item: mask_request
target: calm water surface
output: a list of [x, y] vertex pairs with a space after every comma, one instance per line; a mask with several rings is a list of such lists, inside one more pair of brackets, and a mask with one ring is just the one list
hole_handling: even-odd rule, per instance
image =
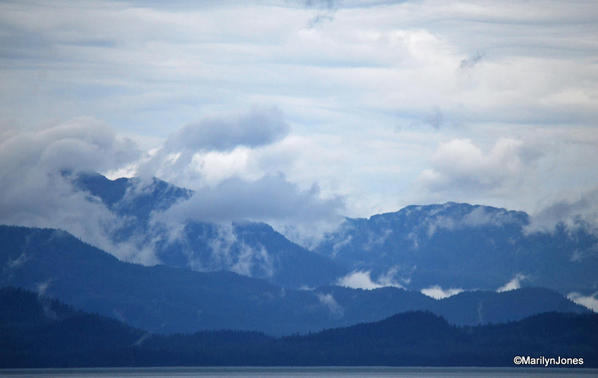
[[202, 377], [281, 377], [285, 378], [308, 377], [418, 377], [516, 377], [598, 377], [598, 369], [564, 369], [528, 368], [403, 368], [381, 367], [275, 367], [271, 368], [255, 367], [241, 367], [229, 368], [215, 367], [213, 368], [103, 368], [81, 369], [28, 369], [0, 370], [0, 376], [13, 377], [67, 377], [71, 378], [80, 377], [88, 378], [99, 377]]

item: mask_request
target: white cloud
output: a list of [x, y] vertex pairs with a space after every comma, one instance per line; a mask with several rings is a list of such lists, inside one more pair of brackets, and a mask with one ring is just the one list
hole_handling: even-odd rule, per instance
[[178, 130], [166, 140], [164, 150], [171, 152], [180, 152], [189, 150], [193, 152], [208, 151], [229, 151], [239, 146], [254, 147], [270, 144], [286, 136], [289, 131], [289, 126], [284, 121], [280, 110], [274, 108], [270, 109], [255, 109], [247, 113], [233, 116], [229, 114], [218, 117], [208, 118], [196, 123], [189, 124]]
[[74, 189], [65, 171], [102, 171], [125, 165], [138, 158], [139, 152], [131, 141], [117, 136], [112, 129], [97, 120], [86, 118], [77, 118], [65, 123], [44, 129], [19, 132], [9, 134], [0, 141], [0, 181], [7, 184], [0, 186], [0, 223], [25, 226], [59, 228], [67, 231], [84, 241], [99, 247], [125, 260], [151, 264], [158, 262], [151, 252], [139, 248], [132, 243], [114, 243], [111, 239], [111, 232], [126, 223], [127, 219], [119, 217], [112, 213], [98, 200], [85, 193]]
[[529, 166], [537, 158], [538, 153], [525, 147], [521, 140], [507, 139], [499, 139], [489, 152], [485, 154], [469, 139], [454, 139], [446, 143], [441, 144], [438, 149], [432, 157], [432, 168], [424, 170], [418, 179], [426, 189], [433, 191], [450, 191], [465, 188], [472, 191], [492, 191], [513, 183], [518, 183], [523, 180]]
[[265, 176], [255, 181], [248, 181], [238, 178], [225, 179], [213, 188], [205, 187], [196, 189], [190, 199], [177, 203], [163, 213], [158, 214], [159, 220], [174, 222], [185, 222], [191, 220], [220, 222], [250, 220], [263, 221], [272, 220], [277, 221], [314, 222], [324, 219], [336, 218], [343, 206], [341, 198], [322, 199], [319, 194], [319, 188], [315, 185], [307, 190], [302, 190], [287, 180], [282, 174]]
[[340, 286], [356, 289], [360, 289], [371, 290], [383, 287], [393, 287], [404, 288], [401, 284], [395, 281], [394, 276], [397, 272], [397, 268], [391, 268], [388, 272], [380, 276], [375, 281], [371, 279], [370, 271], [355, 271], [351, 272], [345, 276], [338, 279], [336, 284]]
[[[38, 3], [34, 2], [3, 2], [0, 6], [1, 115], [24, 124], [38, 124], [87, 114], [110, 123], [128, 135], [141, 134], [143, 138], [165, 139], [180, 126], [208, 115], [270, 103], [285, 111], [285, 121], [293, 127], [294, 138], [259, 148], [261, 152], [220, 143], [215, 133], [198, 142], [201, 149], [209, 146], [227, 150], [211, 155], [194, 156], [184, 169], [165, 163], [161, 172], [199, 184], [213, 185], [231, 175], [255, 180], [277, 168], [303, 189], [318, 181], [324, 196], [339, 194], [349, 198], [348, 215], [369, 215], [374, 212], [394, 210], [411, 202], [466, 200], [530, 210], [537, 201], [571, 185], [587, 190], [598, 169], [590, 162], [596, 149], [588, 146], [596, 134], [597, 61], [595, 43], [598, 27], [596, 7], [585, 1], [558, 2], [545, 0], [535, 3], [490, 1], [483, 5], [468, 1], [375, 2], [371, 1], [313, 2], [310, 8], [303, 2], [273, 1], [253, 3], [230, 2], [159, 3], [100, 1]], [[529, 133], [532, 140], [551, 134], [548, 148], [534, 166], [524, 157], [529, 140], [520, 136]], [[435, 147], [455, 140], [463, 142], [435, 160], [428, 161]], [[569, 143], [554, 135], [556, 130], [563, 136], [574, 134], [576, 127], [592, 138]], [[413, 184], [420, 173], [419, 181], [429, 192]], [[445, 156], [455, 167], [442, 164]], [[263, 165], [254, 161], [263, 156]]]
[[504, 285], [498, 288], [496, 292], [503, 292], [515, 290], [520, 288], [521, 286], [522, 281], [526, 280], [527, 278], [525, 275], [518, 273], [508, 282]]
[[344, 314], [344, 308], [340, 305], [338, 303], [335, 299], [332, 294], [328, 293], [329, 294], [316, 293], [316, 295], [321, 304], [327, 308], [333, 316], [338, 317], [342, 317]]
[[584, 306], [589, 309], [595, 312], [598, 312], [598, 300], [596, 297], [598, 293], [593, 294], [588, 296], [583, 296], [582, 294], [575, 292], [571, 292], [566, 297], [577, 304]]
[[570, 230], [574, 230], [579, 228], [583, 228], [598, 235], [598, 187], [588, 191], [582, 192], [575, 200], [563, 200], [557, 201], [545, 208], [534, 214], [531, 218], [530, 224], [526, 227], [526, 231], [531, 233], [536, 232], [552, 232], [558, 224], [562, 224]]
[[452, 288], [444, 289], [438, 285], [433, 285], [433, 286], [423, 289], [420, 292], [425, 295], [431, 297], [435, 299], [441, 299], [449, 297], [463, 292], [463, 289], [459, 288]]

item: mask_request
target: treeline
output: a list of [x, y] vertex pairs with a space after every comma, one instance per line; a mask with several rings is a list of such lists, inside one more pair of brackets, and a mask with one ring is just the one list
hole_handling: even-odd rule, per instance
[[472, 327], [458, 327], [450, 325], [442, 318], [427, 312], [410, 312], [399, 314], [378, 322], [327, 330], [317, 333], [276, 338], [256, 332], [230, 331], [213, 331], [190, 334], [162, 335], [150, 334], [107, 317], [79, 312], [58, 302], [39, 297], [35, 294], [21, 289], [3, 288], [0, 293], [0, 368], [32, 367], [150, 366], [305, 366], [330, 365], [443, 366], [513, 366], [513, 357], [519, 355], [537, 357], [580, 357], [584, 359], [584, 367], [598, 367], [598, 314], [578, 314], [544, 313], [513, 323]]

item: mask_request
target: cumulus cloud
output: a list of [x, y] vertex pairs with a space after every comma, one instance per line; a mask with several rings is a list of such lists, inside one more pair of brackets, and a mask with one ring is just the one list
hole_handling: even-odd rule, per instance
[[523, 179], [526, 172], [526, 168], [536, 160], [540, 153], [536, 150], [527, 146], [520, 140], [501, 137], [489, 151], [485, 153], [469, 139], [455, 139], [441, 144], [431, 158], [432, 167], [423, 171], [418, 179], [425, 189], [435, 192], [457, 191], [462, 190], [466, 192], [475, 191], [490, 191], [498, 189], [514, 182], [518, 183]]
[[401, 284], [395, 281], [394, 277], [397, 272], [397, 268], [393, 267], [386, 273], [380, 276], [376, 280], [372, 280], [370, 271], [355, 271], [351, 272], [345, 276], [338, 279], [336, 283], [337, 285], [350, 288], [357, 289], [371, 290], [383, 287], [393, 287], [404, 288]]
[[138, 167], [138, 173], [142, 176], [155, 175], [170, 180], [180, 180], [186, 175], [198, 175], [197, 157], [212, 152], [230, 152], [239, 147], [255, 148], [271, 144], [278, 141], [287, 136], [290, 130], [289, 125], [285, 122], [281, 111], [276, 108], [256, 108], [245, 113], [237, 114], [224, 114], [207, 118], [195, 123], [184, 126], [169, 136], [162, 146], [156, 151]]
[[444, 289], [438, 285], [433, 285], [433, 286], [423, 289], [420, 292], [425, 295], [431, 297], [435, 299], [441, 299], [449, 297], [460, 293], [464, 291], [463, 289], [459, 288], [452, 288]]
[[91, 197], [86, 193], [74, 189], [68, 172], [109, 170], [128, 164], [138, 158], [139, 152], [130, 140], [118, 137], [108, 126], [96, 120], [88, 118], [78, 118], [55, 126], [39, 130], [24, 131], [5, 134], [0, 143], [0, 191], [0, 223], [36, 227], [48, 227], [66, 230], [82, 240], [106, 250], [125, 260], [152, 263], [156, 261], [151, 253], [141, 251], [131, 243], [115, 244], [110, 237], [111, 232], [126, 223], [127, 219], [119, 217], [109, 211], [98, 199]]
[[567, 295], [567, 298], [577, 304], [584, 306], [589, 309], [595, 312], [598, 312], [598, 300], [597, 298], [598, 292], [588, 296], [585, 296], [581, 294], [576, 292], [572, 292]]
[[317, 184], [302, 187], [290, 181], [276, 164], [274, 169], [261, 163], [259, 150], [279, 144], [288, 134], [290, 129], [278, 108], [261, 107], [245, 113], [208, 118], [183, 127], [168, 137], [162, 146], [140, 163], [137, 174], [142, 177], [156, 176], [175, 184], [191, 188], [194, 192], [189, 199], [179, 202], [164, 212], [155, 212], [152, 222], [167, 224], [172, 228], [174, 224], [183, 224], [189, 221], [201, 221], [223, 223], [248, 220], [268, 222], [295, 242], [305, 245], [313, 245], [327, 231], [331, 230], [343, 220], [339, 213], [345, 208], [342, 197], [333, 195], [323, 196]]
[[527, 276], [523, 274], [519, 273], [518, 273], [508, 282], [504, 285], [498, 288], [496, 292], [503, 292], [515, 290], [520, 288], [521, 286], [522, 281], [526, 280]]

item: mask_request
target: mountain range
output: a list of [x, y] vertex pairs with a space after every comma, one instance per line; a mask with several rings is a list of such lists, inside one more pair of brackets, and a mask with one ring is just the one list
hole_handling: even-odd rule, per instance
[[110, 211], [127, 220], [122, 226], [113, 231], [111, 236], [116, 243], [133, 240], [139, 248], [150, 246], [158, 260], [165, 265], [187, 268], [198, 271], [218, 271], [225, 270], [256, 278], [260, 278], [277, 285], [288, 288], [313, 287], [331, 283], [348, 271], [325, 256], [312, 252], [292, 242], [265, 223], [241, 221], [230, 224], [220, 224], [196, 221], [186, 221], [173, 239], [169, 226], [159, 221], [161, 213], [177, 202], [187, 200], [193, 195], [192, 191], [174, 186], [159, 179], [143, 180], [136, 178], [123, 178], [112, 180], [96, 173], [70, 174], [75, 187], [100, 200]]
[[446, 288], [497, 290], [512, 281], [514, 286], [539, 286], [553, 289], [565, 295], [571, 292], [593, 293], [598, 287], [598, 238], [584, 227], [570, 228], [561, 223], [550, 231], [533, 230], [529, 214], [486, 206], [463, 204], [449, 202], [441, 205], [408, 206], [396, 212], [376, 215], [366, 219], [346, 219], [336, 232], [328, 234], [315, 250], [350, 270], [371, 272], [374, 282], [379, 276], [387, 279], [391, 272], [397, 285], [415, 289], [423, 289], [435, 286]]
[[423, 206], [409, 206], [393, 213], [375, 215], [367, 219], [347, 219], [311, 250], [291, 241], [268, 224], [241, 220], [227, 224], [189, 219], [175, 225], [170, 223], [169, 210], [193, 198], [194, 192], [157, 179], [123, 178], [111, 180], [97, 173], [76, 173], [64, 171], [62, 175], [91, 202], [101, 205], [119, 221], [106, 228], [111, 247], [127, 246], [149, 251], [155, 258], [152, 263], [120, 260], [118, 250], [103, 250], [78, 239], [64, 230], [0, 225], [0, 287], [18, 287], [57, 299], [74, 308], [114, 319], [141, 330], [159, 334], [186, 333], [227, 329], [278, 336], [307, 333], [381, 320], [407, 311], [425, 311], [443, 318], [451, 326], [475, 326], [518, 321], [533, 315], [549, 312], [584, 314], [591, 311], [566, 298], [571, 292], [589, 296], [598, 289], [598, 239], [586, 228], [560, 224], [553, 229], [541, 231], [533, 227], [533, 220], [526, 213], [485, 206], [453, 203]]
[[569, 367], [597, 367], [598, 343], [595, 335], [598, 330], [598, 315], [546, 313], [506, 324], [469, 327], [451, 326], [442, 318], [427, 312], [409, 312], [397, 314], [377, 322], [359, 324], [348, 327], [325, 330], [317, 333], [276, 338], [255, 332], [231, 331], [206, 331], [185, 335], [160, 335], [148, 333], [112, 319], [79, 311], [54, 300], [21, 289], [1, 288], [0, 293], [0, 363], [0, 368], [123, 366], [321, 366], [325, 365], [444, 366], [513, 366], [514, 356], [575, 358], [576, 366], [570, 363]]
[[598, 290], [598, 239], [586, 226], [571, 227], [561, 223], [548, 230], [533, 227], [533, 221], [527, 213], [486, 206], [449, 202], [444, 204], [406, 207], [396, 212], [376, 215], [366, 218], [348, 218], [334, 231], [327, 234], [312, 251], [290, 241], [267, 224], [240, 220], [231, 224], [221, 224], [191, 220], [185, 221], [173, 236], [172, 230], [161, 222], [163, 214], [175, 203], [184, 204], [194, 193], [157, 179], [123, 178], [112, 180], [96, 173], [77, 173], [69, 176], [76, 188], [101, 201], [110, 211], [128, 220], [111, 235], [115, 243], [133, 240], [140, 249], [149, 247], [161, 264], [201, 271], [230, 271], [250, 277], [263, 279], [273, 284], [287, 288], [314, 287], [337, 284], [354, 273], [368, 274], [373, 282], [418, 290], [437, 286], [443, 289], [474, 290], [496, 290], [502, 287], [532, 286], [549, 288], [566, 295], [573, 292], [589, 295]]
[[418, 292], [392, 287], [369, 290], [353, 289], [335, 286], [325, 286], [310, 290], [285, 289], [259, 279], [244, 276], [231, 272], [200, 272], [165, 265], [145, 266], [120, 261], [110, 254], [82, 242], [64, 231], [18, 227], [0, 226], [0, 264], [2, 271], [0, 286], [12, 286], [25, 288], [59, 299], [67, 304], [83, 310], [115, 318], [139, 328], [161, 333], [192, 332], [199, 330], [230, 329], [260, 331], [275, 335], [305, 332], [382, 319], [396, 313], [412, 310], [428, 310], [443, 316], [453, 324], [475, 324], [516, 320], [534, 314], [548, 311], [583, 312], [587, 310], [551, 290], [538, 288], [526, 288], [502, 293], [479, 291], [463, 293], [441, 300], [436, 300]]

